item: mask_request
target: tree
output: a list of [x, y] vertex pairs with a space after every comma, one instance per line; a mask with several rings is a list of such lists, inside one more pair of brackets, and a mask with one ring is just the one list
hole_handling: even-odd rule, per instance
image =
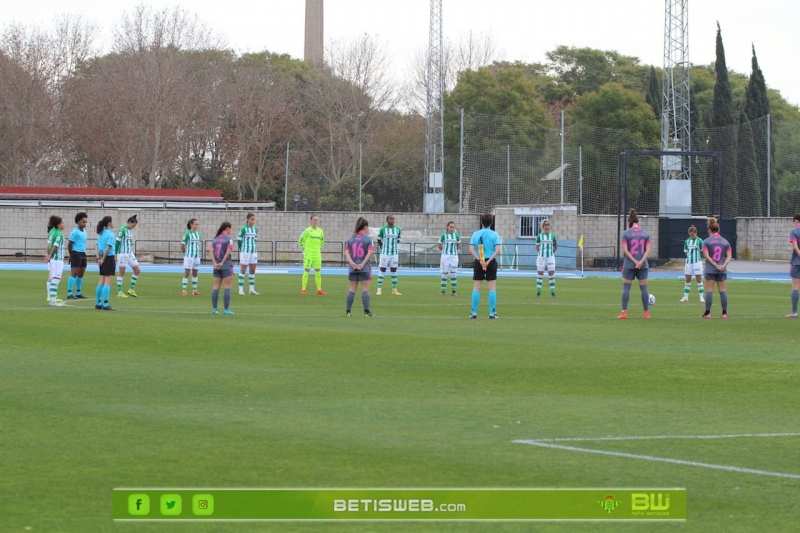
[[722, 213], [738, 213], [738, 191], [739, 185], [736, 181], [735, 163], [736, 159], [736, 141], [733, 127], [735, 124], [733, 99], [726, 65], [725, 54], [720, 27], [717, 23], [715, 74], [716, 78], [714, 92], [712, 116], [712, 130], [710, 144], [711, 151], [721, 151], [723, 164], [723, 196], [724, 206], [719, 206]]
[[61, 156], [65, 147], [63, 137], [65, 122], [64, 115], [67, 103], [63, 89], [65, 81], [78, 65], [90, 56], [95, 29], [78, 17], [63, 16], [56, 19], [52, 30], [29, 29], [19, 25], [10, 25], [0, 36], [0, 100], [0, 145], [0, 179], [7, 183], [32, 185], [51, 184], [54, 170], [66, 164]]
[[300, 126], [300, 120], [290, 98], [290, 90], [274, 72], [267, 54], [259, 57], [247, 56], [237, 63], [229, 84], [229, 109], [226, 121], [232, 143], [232, 164], [240, 199], [244, 197], [245, 190], [253, 200], [258, 200], [260, 190], [265, 184], [273, 189], [282, 181], [287, 144], [292, 137], [292, 132]]
[[[759, 66], [754, 46], [752, 46], [752, 62], [751, 73], [745, 96], [744, 114], [751, 123], [763, 118], [770, 114], [770, 104], [765, 81], [763, 74]], [[774, 198], [776, 191], [776, 183], [767, 176], [767, 170], [766, 157], [770, 158], [771, 168], [775, 168], [774, 149], [772, 144], [767, 151], [763, 149], [767, 144], [767, 136], [766, 127], [752, 132], [750, 141], [754, 146], [754, 155], [760, 153], [766, 156], [757, 160], [764, 162], [753, 170], [752, 178], [756, 180], [755, 184], [760, 193], [760, 199], [766, 201], [767, 197]], [[771, 189], [768, 195], [768, 184]]]
[[212, 48], [210, 32], [200, 24], [196, 15], [192, 16], [178, 7], [153, 13], [150, 8], [141, 5], [135, 7], [132, 14], [125, 13], [115, 33], [114, 49], [121, 56], [129, 60], [134, 84], [125, 89], [138, 93], [129, 97], [132, 103], [140, 96], [141, 103], [130, 109], [120, 119], [129, 121], [146, 143], [149, 152], [146, 160], [131, 162], [138, 168], [129, 168], [129, 178], [135, 183], [140, 178], [150, 188], [160, 187], [172, 169], [169, 155], [176, 152], [174, 144], [179, 127], [177, 121], [181, 106], [189, 98], [185, 73], [185, 63], [181, 61], [183, 51]]
[[646, 100], [653, 110], [656, 118], [660, 118], [662, 111], [662, 91], [660, 87], [656, 73], [655, 67], [651, 66], [650, 69], [648, 83], [648, 90], [646, 94]]

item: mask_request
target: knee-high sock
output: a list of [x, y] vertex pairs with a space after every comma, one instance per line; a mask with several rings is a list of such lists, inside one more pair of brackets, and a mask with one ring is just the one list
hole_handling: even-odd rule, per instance
[[691, 288], [691, 282], [685, 282], [684, 289], [683, 293], [685, 298], [688, 298]]
[[631, 284], [623, 283], [622, 306], [623, 311], [627, 310], [628, 305], [630, 296]]
[[536, 281], [537, 294], [541, 294], [541, 291], [543, 283], [543, 276], [539, 275], [537, 275], [537, 283]]
[[249, 277], [249, 284], [250, 290], [255, 290], [255, 278], [256, 278], [255, 274], [250, 274]]
[[800, 290], [792, 290], [791, 294], [792, 312], [796, 314], [798, 311], [798, 303], [800, 300]]
[[395, 290], [397, 289], [398, 280], [398, 276], [396, 272], [393, 272], [391, 275], [392, 289]]
[[384, 271], [379, 271], [377, 283], [377, 287], [378, 289], [382, 289], [383, 280], [384, 276]]
[[455, 292], [457, 289], [457, 271], [452, 271], [450, 274], [452, 291]]
[[727, 292], [723, 291], [721, 292], [720, 293], [720, 301], [723, 312], [727, 312], [728, 302]]
[[442, 273], [441, 276], [441, 283], [440, 288], [442, 293], [444, 293], [446, 289], [448, 277], [446, 273]]
[[351, 291], [348, 291], [346, 298], [346, 311], [349, 312], [351, 311], [355, 296], [355, 293]]
[[550, 276], [549, 279], [549, 285], [551, 293], [553, 296], [555, 293], [555, 282], [556, 284], [555, 278], [554, 276]]
[[302, 290], [306, 290], [309, 277], [309, 272], [305, 270], [304, 269], [302, 276]]
[[108, 308], [109, 304], [109, 300], [111, 291], [111, 286], [109, 285], [103, 285], [102, 296], [103, 302], [103, 306]]
[[643, 308], [647, 312], [649, 308], [649, 293], [647, 284], [643, 285], [640, 285], [641, 297]]
[[705, 293], [705, 311], [709, 313], [713, 304], [713, 291], [709, 291]]
[[198, 278], [197, 276], [193, 276], [192, 281], [192, 285], [193, 291], [197, 291], [198, 287]]
[[240, 292], [242, 292], [244, 288], [244, 283], [245, 275], [244, 273], [240, 273], [238, 277], [238, 285]]
[[217, 309], [218, 305], [218, 301], [219, 291], [218, 289], [213, 289], [211, 293], [211, 297], [212, 307], [213, 309]]
[[316, 269], [314, 274], [315, 280], [315, 284], [318, 291], [322, 290], [321, 273], [318, 269]]
[[187, 277], [183, 277], [182, 280], [182, 289], [184, 292], [187, 291], [188, 285], [188, 279]]
[[497, 298], [496, 291], [489, 291], [488, 299], [489, 305], [489, 313], [493, 315], [496, 311], [496, 302]]
[[224, 309], [229, 309], [231, 298], [231, 289], [226, 288], [224, 291], [223, 297]]
[[472, 297], [472, 313], [473, 315], [477, 315], [478, 308], [480, 303], [480, 291], [476, 290], [473, 290]]
[[116, 278], [116, 283], [118, 292], [122, 293], [123, 276], [122, 278], [121, 276]]
[[82, 288], [83, 278], [81, 277], [77, 277], [76, 280], [76, 294], [81, 296], [82, 292]]
[[130, 290], [135, 290], [135, 287], [138, 280], [138, 275], [134, 274], [133, 274], [131, 278], [130, 285]]
[[96, 290], [96, 305], [102, 305], [102, 299], [103, 285], [97, 285]]
[[77, 278], [74, 276], [70, 276], [68, 279], [68, 296], [72, 295], [75, 284]]
[[370, 295], [369, 291], [362, 291], [361, 300], [362, 298], [362, 304], [365, 312], [369, 311], [370, 309]]

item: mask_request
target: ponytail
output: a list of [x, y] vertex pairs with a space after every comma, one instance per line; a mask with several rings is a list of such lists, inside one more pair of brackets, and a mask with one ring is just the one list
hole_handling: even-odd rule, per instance
[[191, 226], [194, 225], [192, 224], [198, 220], [195, 218], [191, 218], [187, 223], [187, 230], [191, 230]]
[[631, 208], [629, 213], [628, 222], [628, 226], [629, 228], [633, 226], [635, 224], [639, 222], [639, 221], [636, 210], [632, 208]]
[[107, 228], [108, 224], [112, 222], [112, 217], [107, 215], [103, 217], [97, 225], [96, 230], [97, 234], [102, 234], [103, 230]]
[[709, 231], [709, 233], [719, 233], [720, 229], [720, 225], [715, 217], [710, 217], [708, 220], [707, 226]]
[[54, 215], [51, 215], [49, 219], [47, 228], [48, 232], [53, 229], [58, 227], [61, 223], [62, 222], [62, 218], [58, 216]]
[[216, 233], [216, 237], [220, 236], [223, 232], [232, 227], [231, 223], [226, 221], [221, 224]]

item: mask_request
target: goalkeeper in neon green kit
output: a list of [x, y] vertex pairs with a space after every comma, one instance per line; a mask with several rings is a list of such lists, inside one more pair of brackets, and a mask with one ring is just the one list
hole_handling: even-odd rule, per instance
[[318, 227], [318, 216], [314, 215], [310, 219], [311, 224], [301, 235], [298, 242], [304, 253], [304, 258], [303, 262], [304, 270], [302, 278], [302, 287], [301, 294], [305, 295], [309, 276], [310, 270], [314, 269], [315, 282], [318, 295], [326, 295], [322, 289], [321, 276], [321, 270], [322, 258], [321, 251], [324, 244], [324, 231]]

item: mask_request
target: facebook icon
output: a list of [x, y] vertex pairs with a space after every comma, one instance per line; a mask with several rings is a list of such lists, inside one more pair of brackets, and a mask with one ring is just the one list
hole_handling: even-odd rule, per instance
[[129, 515], [138, 516], [144, 516], [149, 514], [150, 510], [150, 499], [148, 495], [139, 493], [137, 494], [130, 494], [128, 497], [128, 511]]

